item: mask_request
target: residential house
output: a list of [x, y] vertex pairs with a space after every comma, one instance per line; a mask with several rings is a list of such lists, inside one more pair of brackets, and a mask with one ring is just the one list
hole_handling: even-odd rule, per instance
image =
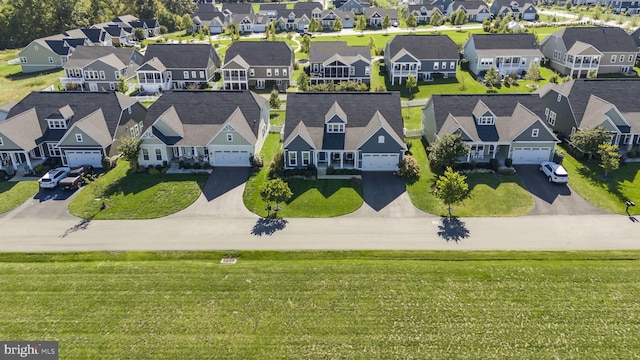
[[458, 134], [469, 147], [469, 152], [459, 160], [463, 162], [488, 162], [493, 158], [503, 161], [508, 158], [512, 159], [513, 164], [536, 164], [553, 159], [556, 145], [559, 141], [552, 131], [543, 121], [544, 107], [538, 94], [525, 94], [517, 95], [507, 94], [505, 95], [434, 95], [428, 99], [423, 111], [422, 120], [425, 137], [431, 144], [444, 135]]
[[148, 44], [146, 51], [143, 65], [138, 68], [136, 72], [140, 88], [145, 92], [156, 93], [165, 90], [190, 88], [205, 86], [212, 81], [221, 64], [219, 56], [213, 47], [208, 44]]
[[136, 70], [143, 62], [143, 55], [134, 48], [120, 48], [101, 46], [78, 46], [69, 59], [63, 66], [65, 72], [65, 76], [60, 78], [61, 83], [65, 89], [69, 89], [85, 91], [100, 91], [117, 90], [121, 76], [128, 82], [136, 76]]
[[333, 82], [350, 81], [370, 83], [371, 61], [370, 48], [367, 46], [348, 46], [346, 41], [333, 41], [329, 42], [311, 42], [309, 58], [310, 70], [310, 80], [311, 84]]
[[388, 16], [391, 22], [398, 21], [398, 13], [397, 9], [377, 8], [369, 7], [364, 9], [364, 15], [367, 20], [368, 25], [372, 27], [378, 27], [378, 28], [382, 27], [383, 19], [384, 21], [385, 16]]
[[178, 161], [204, 163], [216, 166], [249, 166], [252, 156], [260, 152], [269, 129], [269, 108], [266, 99], [250, 91], [175, 91], [166, 94], [149, 107], [146, 119], [148, 124], [141, 137], [141, 149], [138, 161], [143, 166], [156, 165]]
[[459, 58], [457, 45], [447, 35], [398, 35], [387, 43], [384, 53], [384, 61], [386, 66], [386, 70], [392, 85], [401, 84], [411, 75], [418, 80], [433, 80], [435, 76], [450, 77], [455, 77], [456, 75]]
[[520, 20], [535, 21], [537, 18], [537, 11], [532, 1], [522, 0], [494, 0], [490, 7], [491, 12], [494, 16], [503, 18], [509, 16], [515, 20]]
[[63, 35], [70, 38], [78, 38], [76, 39], [85, 38], [86, 40], [86, 44], [89, 46], [112, 46], [111, 38], [105, 30], [103, 29], [81, 28], [79, 29], [74, 29], [65, 31]]
[[640, 92], [640, 79], [576, 79], [557, 85], [549, 84], [537, 90], [545, 106], [545, 114], [548, 125], [562, 137], [570, 138], [576, 131], [603, 126], [611, 133], [612, 139], [611, 143], [618, 146], [623, 151], [640, 150], [640, 103], [637, 96]]
[[487, 19], [491, 18], [492, 15], [487, 5], [484, 1], [474, 0], [463, 1], [453, 1], [449, 6], [447, 10], [447, 16], [451, 16], [454, 12], [463, 11], [467, 14], [468, 22], [482, 22]]
[[261, 3], [260, 6], [259, 15], [267, 17], [269, 22], [272, 21], [277, 21], [281, 15], [287, 13], [287, 8], [286, 4], [274, 3]]
[[49, 70], [60, 69], [68, 59], [75, 47], [88, 44], [86, 38], [69, 38], [63, 35], [56, 35], [34, 40], [19, 52], [18, 54], [23, 74]]
[[232, 89], [246, 90], [250, 87], [261, 89], [275, 87], [284, 91], [289, 85], [293, 71], [294, 53], [291, 47], [285, 42], [261, 42], [239, 41], [231, 44], [227, 50], [222, 68], [222, 75], [225, 89]]
[[413, 5], [407, 5], [407, 17], [409, 13], [413, 14], [416, 19], [416, 22], [418, 25], [423, 24], [429, 24], [434, 13], [438, 12], [442, 18], [445, 18], [445, 13], [446, 9], [442, 10], [439, 6], [435, 5], [425, 4], [417, 4]]
[[226, 20], [224, 15], [213, 3], [200, 3], [192, 15], [191, 15], [194, 25], [192, 32], [198, 32], [203, 29], [208, 28], [209, 33], [213, 35], [222, 33], [225, 27], [225, 22]]
[[10, 109], [7, 120], [0, 122], [0, 166], [16, 169], [33, 168], [34, 164], [48, 157], [59, 158], [65, 166], [91, 165], [95, 167], [101, 167], [102, 157], [116, 155], [118, 142], [125, 137], [138, 137], [145, 126], [144, 121], [147, 109], [135, 100], [117, 92], [32, 92]]
[[[312, 10], [300, 9], [294, 9], [292, 10], [288, 10], [278, 13], [282, 16], [280, 16], [277, 21], [277, 26], [280, 30], [289, 31], [303, 31], [307, 29], [311, 20], [313, 17]], [[321, 11], [317, 10], [318, 17], [321, 13]]]
[[538, 45], [534, 34], [528, 33], [522, 33], [520, 34], [472, 34], [463, 47], [464, 54], [464, 58], [468, 60], [469, 68], [475, 75], [479, 75], [493, 67], [503, 76], [509, 75], [515, 73], [522, 75], [528, 68], [532, 62], [539, 63], [543, 56]]
[[550, 66], [562, 75], [569, 75], [573, 77], [588, 77], [591, 72], [594, 76], [601, 74], [621, 73], [626, 74], [633, 69], [638, 52], [638, 48], [632, 37], [620, 28], [614, 27], [608, 28], [600, 27], [586, 28], [566, 28], [556, 31], [541, 42], [541, 49], [544, 55], [550, 62]]
[[640, 14], [640, 2], [636, 0], [609, 0], [609, 6], [613, 11], [614, 13], [619, 14], [624, 14], [628, 13], [631, 17], [636, 14]]
[[343, 11], [336, 9], [328, 9], [322, 11], [319, 21], [323, 28], [329, 30], [333, 30], [335, 20], [340, 19], [343, 29], [349, 29], [354, 27], [354, 13], [350, 11]]
[[637, 47], [639, 57], [640, 55], [640, 27], [630, 34]]
[[102, 30], [107, 34], [106, 37], [110, 39], [111, 44], [114, 46], [120, 46], [131, 45], [134, 37], [133, 29], [121, 23], [116, 24], [114, 23], [106, 23], [102, 24], [94, 25], [90, 28], [94, 29], [98, 29]]
[[283, 145], [285, 169], [305, 168], [311, 165], [316, 166], [320, 173], [330, 167], [337, 169], [356, 169], [364, 171], [396, 171], [403, 158], [406, 146], [403, 140], [403, 124], [399, 92], [372, 93], [290, 93], [287, 100]]
[[143, 29], [145, 38], [155, 37], [161, 35], [161, 31], [159, 22], [155, 19], [138, 19], [128, 14], [127, 16], [114, 19], [115, 22], [121, 22], [126, 23], [131, 26], [134, 30], [138, 28]]
[[354, 13], [356, 15], [360, 15], [364, 14], [365, 9], [369, 7], [368, 3], [367, 5], [363, 4], [360, 0], [345, 0], [347, 1], [337, 0], [343, 3], [339, 6], [334, 6], [338, 9], [344, 12], [348, 12], [350, 11]]
[[441, 10], [441, 12], [446, 13], [446, 12], [449, 7], [449, 5], [455, 0], [425, 0], [420, 2], [423, 4], [431, 5], [437, 7]]
[[0, 104], [0, 122], [4, 121], [7, 118], [8, 114], [13, 106], [17, 104], [17, 102], [15, 101], [9, 101], [9, 102], [2, 104]]

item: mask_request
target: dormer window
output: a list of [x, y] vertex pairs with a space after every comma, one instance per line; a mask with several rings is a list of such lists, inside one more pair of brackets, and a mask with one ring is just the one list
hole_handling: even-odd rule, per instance
[[65, 129], [67, 128], [67, 124], [66, 120], [56, 119], [48, 119], [47, 121], [49, 129]]
[[532, 132], [531, 136], [534, 137], [538, 137], [539, 133], [539, 129], [538, 128], [534, 128], [533, 130], [532, 128]]
[[327, 125], [327, 133], [344, 133], [345, 131], [345, 124], [339, 123], [330, 123], [328, 124]]
[[481, 125], [493, 125], [494, 123], [494, 117], [492, 116], [481, 116], [478, 121], [478, 124]]
[[83, 138], [82, 134], [75, 134], [76, 141], [79, 142], [83, 142]]

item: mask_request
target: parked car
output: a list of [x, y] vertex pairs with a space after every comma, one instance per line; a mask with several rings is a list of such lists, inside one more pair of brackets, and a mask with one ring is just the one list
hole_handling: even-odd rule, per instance
[[59, 185], [60, 180], [65, 178], [70, 171], [70, 167], [60, 167], [53, 169], [48, 172], [41, 177], [39, 181], [40, 188], [45, 188], [50, 189], [54, 188]]
[[562, 165], [552, 162], [543, 162], [540, 167], [540, 171], [542, 171], [548, 178], [549, 182], [560, 183], [567, 183], [569, 179], [568, 174], [566, 170]]
[[89, 165], [78, 167], [70, 170], [66, 177], [60, 180], [59, 183], [60, 187], [65, 190], [73, 190], [77, 189], [84, 184], [84, 176], [89, 174], [93, 172], [93, 167]]
[[393, 21], [391, 24], [392, 27], [397, 28], [399, 26], [399, 22], [397, 21]]

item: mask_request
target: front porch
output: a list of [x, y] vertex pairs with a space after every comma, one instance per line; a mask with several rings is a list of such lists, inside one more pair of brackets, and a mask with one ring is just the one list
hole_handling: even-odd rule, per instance
[[315, 160], [314, 162], [319, 171], [322, 170], [326, 171], [327, 168], [331, 167], [335, 169], [358, 169], [357, 163], [358, 155], [358, 151], [332, 150], [325, 151], [319, 151], [315, 152]]
[[510, 148], [510, 145], [504, 144], [466, 144], [469, 145], [469, 150], [466, 155], [459, 157], [458, 160], [461, 163], [466, 163], [477, 162], [475, 163], [489, 162], [493, 158], [497, 159], [502, 164], [508, 156]]
[[0, 151], [0, 170], [10, 170], [16, 172], [28, 173], [32, 171], [34, 167], [42, 163], [46, 158], [42, 145], [40, 145], [29, 151]]

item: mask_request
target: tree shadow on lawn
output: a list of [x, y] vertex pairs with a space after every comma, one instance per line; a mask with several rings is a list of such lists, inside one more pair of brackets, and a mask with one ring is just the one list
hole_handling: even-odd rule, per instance
[[59, 72], [62, 69], [57, 69], [53, 70], [49, 70], [37, 72], [27, 73], [22, 72], [22, 71], [5, 76], [5, 78], [11, 81], [15, 81], [26, 80], [33, 78], [39, 78], [39, 77]]
[[251, 234], [256, 236], [269, 235], [273, 235], [275, 232], [283, 230], [287, 226], [288, 221], [282, 218], [273, 217], [263, 218], [261, 216], [251, 230]]
[[577, 167], [577, 172], [592, 185], [599, 187], [606, 187], [607, 191], [615, 196], [623, 202], [629, 199], [621, 192], [621, 186], [625, 181], [632, 183], [640, 168], [640, 164], [627, 164], [623, 165], [617, 170], [610, 173], [608, 177], [604, 178], [604, 172], [598, 170], [603, 170], [595, 163], [590, 163], [580, 162], [581, 166]]
[[288, 203], [291, 203], [299, 197], [303, 195], [308, 191], [315, 189], [326, 199], [327, 199], [343, 188], [350, 188], [357, 192], [360, 197], [362, 197], [362, 186], [359, 180], [341, 180], [325, 179], [313, 180], [297, 179], [295, 178], [286, 180], [293, 194]]
[[438, 226], [438, 236], [442, 238], [447, 242], [452, 241], [457, 243], [463, 239], [468, 238], [470, 234], [469, 230], [466, 228], [465, 223], [456, 217], [442, 217], [441, 220], [442, 224]]

